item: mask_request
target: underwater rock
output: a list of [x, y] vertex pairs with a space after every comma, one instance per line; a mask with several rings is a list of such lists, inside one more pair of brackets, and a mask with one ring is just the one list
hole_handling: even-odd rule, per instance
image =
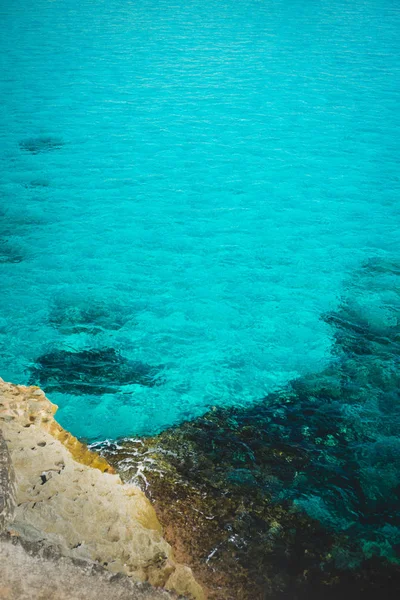
[[23, 139], [19, 144], [21, 149], [29, 152], [33, 154], [37, 154], [52, 151], [60, 148], [64, 145], [64, 141], [60, 138], [51, 136], [39, 136]]
[[90, 394], [97, 395], [117, 392], [121, 386], [135, 384], [151, 387], [162, 383], [159, 377], [159, 368], [153, 367], [138, 361], [128, 360], [113, 348], [104, 348], [79, 351], [55, 350], [39, 357], [31, 370], [30, 385], [41, 385], [47, 392], [54, 391], [68, 392], [74, 394]]
[[[312, 600], [346, 598], [372, 598], [381, 590], [388, 599], [396, 598], [400, 590], [400, 567], [384, 558], [366, 557], [359, 545], [347, 532], [337, 532], [307, 515], [303, 510], [284, 498], [285, 489], [301, 478], [309, 465], [305, 456], [288, 447], [275, 446], [273, 442], [255, 455], [252, 468], [250, 454], [242, 444], [243, 439], [251, 437], [249, 428], [242, 432], [234, 426], [229, 415], [214, 411], [194, 424], [187, 424], [165, 432], [156, 438], [137, 442], [124, 441], [104, 449], [104, 453], [126, 481], [134, 481], [144, 489], [154, 503], [158, 516], [166, 528], [166, 536], [180, 560], [189, 561], [198, 580], [208, 588], [210, 599], [249, 600], [283, 599]], [[231, 463], [247, 464], [247, 468], [232, 470]], [[353, 557], [354, 568], [343, 560], [344, 555]], [[319, 503], [315, 517], [320, 517], [325, 505]], [[214, 435], [220, 440], [220, 444], [214, 445]], [[224, 449], [223, 439], [227, 440], [228, 447]]]
[[46, 188], [50, 186], [50, 181], [46, 179], [42, 178], [38, 178], [38, 179], [31, 180], [29, 183], [25, 184], [25, 187], [32, 188]]
[[102, 448], [104, 453], [126, 481], [135, 481], [153, 499], [161, 521], [170, 525], [166, 532], [171, 543], [178, 537], [183, 554], [189, 555], [198, 575], [211, 590], [209, 597], [248, 600], [374, 598], [378, 593], [391, 600], [400, 596], [400, 440], [400, 268], [392, 261], [376, 261], [365, 265], [349, 284], [348, 294], [337, 311], [323, 317], [331, 324], [334, 343], [332, 364], [321, 372], [302, 377], [247, 408], [216, 409], [193, 421], [168, 430], [154, 438], [137, 442], [126, 440]]
[[[7, 531], [32, 546], [42, 545], [41, 556], [47, 559], [53, 555], [69, 558], [63, 564], [76, 564], [80, 561], [86, 561], [88, 569], [92, 568], [93, 583], [96, 584], [95, 567], [102, 567], [111, 573], [127, 575], [135, 582], [144, 582], [183, 594], [194, 600], [204, 600], [203, 591], [194, 579], [191, 570], [175, 560], [171, 548], [162, 535], [161, 527], [152, 506], [142, 491], [133, 485], [123, 485], [120, 478], [103, 458], [91, 451], [60, 426], [53, 417], [57, 409], [37, 387], [13, 386], [0, 379], [0, 424], [15, 473], [15, 512], [5, 511]], [[0, 570], [4, 570], [4, 548], [0, 537], [0, 551], [2, 558]], [[10, 487], [8, 478], [2, 478], [5, 493]], [[9, 472], [7, 458], [5, 468]], [[3, 582], [1, 577], [0, 596]], [[75, 597], [84, 597], [79, 593]]]
[[132, 317], [132, 312], [128, 307], [117, 304], [91, 298], [66, 298], [63, 296], [54, 303], [50, 313], [49, 320], [50, 324], [62, 333], [66, 335], [81, 333], [97, 334], [107, 330], [116, 331], [122, 328]]
[[8, 240], [0, 239], [0, 264], [11, 263], [19, 263], [25, 260], [25, 256], [21, 249], [16, 245], [9, 242]]

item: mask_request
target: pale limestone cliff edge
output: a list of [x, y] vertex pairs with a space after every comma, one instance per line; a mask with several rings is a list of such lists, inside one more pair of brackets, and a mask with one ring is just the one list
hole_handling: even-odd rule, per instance
[[31, 542], [39, 542], [58, 549], [60, 555], [73, 559], [95, 562], [111, 573], [121, 573], [128, 576], [135, 582], [143, 582], [172, 591], [194, 600], [204, 600], [205, 596], [201, 587], [195, 580], [189, 567], [176, 563], [170, 546], [162, 537], [162, 529], [153, 507], [143, 492], [134, 485], [124, 484], [105, 459], [90, 450], [60, 426], [54, 418], [57, 407], [49, 401], [39, 388], [14, 385], [0, 380], [0, 426], [10, 454], [13, 471], [14, 514], [5, 527], [8, 532]]

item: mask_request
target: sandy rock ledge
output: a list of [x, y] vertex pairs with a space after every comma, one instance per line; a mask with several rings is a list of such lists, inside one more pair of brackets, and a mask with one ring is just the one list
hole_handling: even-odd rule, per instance
[[[0, 527], [3, 531], [3, 540], [0, 544], [0, 552], [3, 563], [3, 579], [8, 557], [14, 556], [13, 562], [23, 555], [23, 544], [40, 544], [40, 548], [51, 548], [52, 554], [70, 560], [98, 566], [105, 571], [129, 577], [132, 582], [145, 582], [194, 600], [204, 600], [204, 592], [194, 578], [190, 568], [176, 563], [170, 546], [163, 538], [160, 524], [151, 504], [142, 491], [132, 485], [124, 484], [105, 459], [88, 449], [53, 420], [57, 407], [50, 402], [39, 388], [11, 385], [0, 379], [0, 427], [5, 443], [0, 444]], [[19, 598], [14, 595], [6, 596], [4, 587], [0, 592], [0, 598]], [[11, 537], [18, 538], [19, 545], [10, 546]], [[29, 598], [40, 598], [34, 594]]]

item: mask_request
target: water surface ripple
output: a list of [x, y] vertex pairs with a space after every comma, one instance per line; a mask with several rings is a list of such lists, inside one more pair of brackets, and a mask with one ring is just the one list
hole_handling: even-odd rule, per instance
[[[1, 377], [12, 381], [41, 383], [60, 408], [60, 422], [75, 434], [92, 440], [134, 434], [151, 434], [204, 413], [210, 406], [247, 406], [296, 378], [325, 369], [332, 359], [333, 330], [321, 316], [336, 309], [354, 272], [371, 259], [395, 258], [399, 250], [399, 73], [400, 19], [398, 3], [391, 0], [327, 0], [303, 2], [296, 0], [188, 1], [112, 0], [14, 0], [0, 5], [1, 170], [0, 241], [0, 337]], [[377, 289], [368, 319], [392, 320], [398, 299], [395, 289], [382, 296]]]

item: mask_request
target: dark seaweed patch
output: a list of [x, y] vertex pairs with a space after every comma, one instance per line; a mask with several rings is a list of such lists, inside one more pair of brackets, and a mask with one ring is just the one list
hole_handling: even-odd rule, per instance
[[74, 352], [63, 350], [55, 350], [39, 357], [31, 370], [30, 384], [41, 385], [47, 392], [56, 391], [63, 392], [67, 391], [73, 394], [91, 394], [96, 395], [117, 392], [121, 386], [135, 384], [151, 387], [160, 384], [159, 369], [145, 364], [141, 362], [128, 360], [113, 348], [104, 348]]
[[56, 150], [60, 148], [64, 145], [64, 141], [61, 138], [49, 136], [38, 136], [24, 139], [19, 144], [21, 149], [29, 152], [33, 154], [37, 154]]

